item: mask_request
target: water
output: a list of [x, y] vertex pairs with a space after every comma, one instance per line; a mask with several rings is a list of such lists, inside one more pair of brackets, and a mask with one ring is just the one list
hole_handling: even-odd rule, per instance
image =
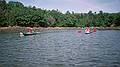
[[17, 33], [0, 32], [0, 67], [120, 67], [120, 31], [118, 30], [100, 30], [94, 33], [88, 34], [84, 34], [84, 32], [80, 33], [77, 32], [77, 30], [54, 30], [56, 31], [48, 30], [50, 31], [42, 32], [40, 34], [29, 36], [20, 37]]

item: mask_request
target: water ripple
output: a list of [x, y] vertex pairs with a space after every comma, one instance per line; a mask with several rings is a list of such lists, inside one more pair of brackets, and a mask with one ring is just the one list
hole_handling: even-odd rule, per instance
[[108, 30], [104, 31], [100, 30], [95, 33], [93, 33], [87, 35], [83, 33], [85, 32], [77, 33], [76, 30], [62, 30], [60, 31], [56, 30], [54, 31], [47, 31], [33, 36], [19, 37], [18, 34], [14, 33], [8, 33], [4, 34], [0, 33], [0, 66], [11, 67], [120, 67], [120, 46], [119, 41], [120, 43], [120, 31], [118, 30]]

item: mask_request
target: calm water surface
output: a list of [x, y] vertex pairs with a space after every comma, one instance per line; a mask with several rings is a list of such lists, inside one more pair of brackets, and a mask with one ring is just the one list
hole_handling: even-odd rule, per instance
[[120, 30], [98, 30], [97, 32], [89, 34], [84, 34], [84, 32], [80, 33], [76, 32], [79, 30], [58, 30], [52, 31], [54, 30], [50, 30], [48, 31], [42, 32], [39, 34], [31, 36], [28, 36], [20, 37], [18, 33], [12, 33], [0, 32], [0, 67], [120, 67]]

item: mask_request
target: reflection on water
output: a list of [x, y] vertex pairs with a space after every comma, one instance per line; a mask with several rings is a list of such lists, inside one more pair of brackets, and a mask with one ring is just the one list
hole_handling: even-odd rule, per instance
[[4, 67], [2, 66], [9, 67], [120, 67], [120, 42], [120, 31], [118, 30], [104, 30], [106, 31], [101, 30], [94, 33], [88, 34], [84, 34], [84, 32], [80, 33], [77, 32], [77, 30], [70, 30], [54, 31], [50, 32], [50, 30], [36, 35], [29, 36], [19, 37], [18, 33], [7, 33], [1, 32], [0, 35], [0, 67]]

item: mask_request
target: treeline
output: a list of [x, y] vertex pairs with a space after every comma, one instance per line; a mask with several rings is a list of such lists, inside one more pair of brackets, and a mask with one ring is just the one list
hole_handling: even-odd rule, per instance
[[8, 3], [4, 0], [0, 0], [0, 27], [7, 26], [33, 26], [40, 27], [38, 26], [43, 27], [57, 27], [55, 26], [60, 27], [79, 27], [92, 26], [103, 27], [120, 26], [120, 12], [118, 13], [104, 13], [103, 11], [99, 11], [99, 13], [94, 12], [90, 11], [87, 13], [78, 13], [70, 12], [68, 11], [64, 14], [57, 10], [46, 10], [39, 8], [34, 7], [36, 6], [31, 6], [27, 7], [25, 6], [20, 2], [9, 1]]

